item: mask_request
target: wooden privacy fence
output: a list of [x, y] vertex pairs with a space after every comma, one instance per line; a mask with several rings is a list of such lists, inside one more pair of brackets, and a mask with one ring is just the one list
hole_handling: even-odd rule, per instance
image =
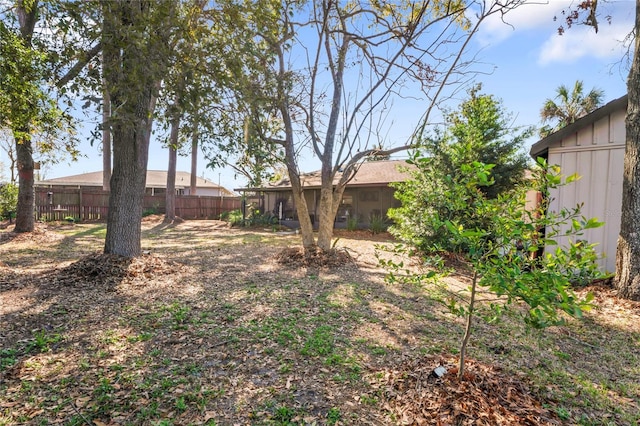
[[[35, 192], [36, 202], [36, 220], [49, 221], [58, 221], [72, 218], [77, 221], [98, 220], [107, 220], [109, 192], [97, 189], [77, 188], [66, 189], [58, 188], [36, 188]], [[176, 195], [176, 215], [185, 219], [218, 219], [222, 213], [236, 210], [241, 208], [241, 199], [237, 197], [229, 197], [186, 195]], [[143, 206], [146, 213], [165, 214], [165, 194], [159, 195], [144, 195]]]

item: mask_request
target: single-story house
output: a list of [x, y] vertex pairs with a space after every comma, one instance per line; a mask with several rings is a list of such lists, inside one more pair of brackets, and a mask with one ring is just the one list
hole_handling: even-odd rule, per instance
[[[43, 180], [35, 182], [36, 187], [44, 187], [52, 189], [75, 188], [83, 187], [83, 189], [94, 188], [102, 188], [103, 176], [102, 171], [93, 172], [51, 179]], [[237, 195], [221, 186], [203, 177], [196, 177], [196, 195], [201, 196], [214, 196], [233, 197]], [[146, 194], [151, 195], [160, 195], [165, 193], [167, 180], [167, 171], [148, 170], [146, 178]], [[191, 174], [186, 172], [177, 171], [176, 174], [175, 186], [177, 195], [190, 195], [190, 184]]]
[[[533, 158], [544, 157], [550, 165], [560, 165], [562, 175], [568, 176], [577, 173], [581, 178], [577, 181], [552, 191], [551, 196], [552, 200], [549, 207], [553, 211], [558, 211], [561, 207], [573, 208], [582, 203], [582, 214], [587, 218], [595, 217], [606, 223], [603, 227], [587, 230], [581, 239], [597, 244], [596, 249], [600, 254], [606, 256], [600, 262], [600, 267], [605, 271], [614, 272], [617, 240], [620, 231], [622, 198], [623, 170], [626, 137], [625, 122], [627, 103], [626, 95], [611, 102], [539, 141], [531, 147], [530, 153]], [[560, 245], [567, 240], [560, 239]]]
[[[382, 161], [370, 161], [362, 163], [355, 176], [346, 186], [336, 218], [336, 227], [346, 227], [348, 221], [356, 218], [359, 226], [367, 226], [374, 217], [386, 217], [387, 211], [391, 208], [400, 206], [400, 202], [393, 197], [395, 189], [390, 186], [391, 183], [404, 181], [410, 178], [410, 174], [407, 170], [409, 166], [404, 160], [386, 160]], [[298, 219], [291, 188], [291, 184], [288, 177], [261, 187], [235, 189], [239, 192], [256, 194], [249, 199], [257, 201], [257, 207], [282, 219], [286, 225], [296, 226]], [[317, 171], [301, 175], [302, 185], [312, 221], [317, 226], [318, 209], [320, 200], [321, 174]], [[337, 173], [334, 182], [338, 181], [341, 175]]]

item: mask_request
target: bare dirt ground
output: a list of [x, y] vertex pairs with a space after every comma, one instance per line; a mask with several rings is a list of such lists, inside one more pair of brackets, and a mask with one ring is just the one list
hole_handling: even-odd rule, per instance
[[[143, 256], [129, 261], [101, 254], [105, 225], [93, 224], [40, 225], [32, 235], [14, 235], [8, 228], [0, 233], [0, 425], [26, 424], [281, 425], [323, 424], [361, 425], [632, 424], [640, 420], [640, 368], [640, 304], [618, 300], [609, 288], [593, 288], [599, 307], [583, 321], [541, 332], [528, 331], [512, 317], [492, 326], [479, 322], [470, 350], [469, 368], [464, 381], [455, 380], [455, 358], [463, 323], [435, 301], [435, 290], [427, 286], [388, 285], [375, 257], [376, 245], [392, 242], [387, 234], [339, 231], [337, 244], [338, 254], [327, 262], [299, 258], [299, 237], [292, 233], [277, 233], [261, 229], [232, 229], [217, 221], [188, 221], [165, 225], [158, 216], [144, 219]], [[440, 379], [431, 373], [440, 364], [450, 371]], [[464, 287], [464, 275], [451, 283]]]

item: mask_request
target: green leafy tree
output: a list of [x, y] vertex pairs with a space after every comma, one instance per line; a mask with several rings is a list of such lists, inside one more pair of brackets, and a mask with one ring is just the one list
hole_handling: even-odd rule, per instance
[[6, 218], [10, 219], [15, 214], [17, 206], [18, 192], [18, 186], [14, 184], [10, 183], [0, 183], [0, 218]]
[[552, 123], [543, 126], [540, 131], [540, 136], [544, 137], [574, 122], [603, 105], [604, 91], [595, 88], [585, 94], [583, 82], [578, 79], [571, 90], [566, 85], [560, 85], [556, 90], [556, 95], [554, 99], [547, 99], [540, 113], [543, 123]]
[[[199, 106], [204, 106], [204, 98], [214, 102], [217, 98], [211, 90], [206, 90], [212, 86], [205, 86], [202, 76], [206, 74], [203, 66], [212, 55], [206, 49], [210, 43], [211, 21], [205, 19], [204, 3], [197, 1], [181, 2], [177, 8], [177, 12], [181, 17], [178, 30], [182, 36], [173, 38], [171, 42], [171, 49], [173, 53], [173, 59], [163, 83], [163, 95], [159, 100], [159, 107], [160, 111], [157, 115], [164, 131], [169, 131], [165, 141], [169, 149], [165, 202], [165, 222], [172, 222], [175, 218], [175, 183], [177, 160], [178, 153], [185, 144], [186, 135], [183, 126], [185, 119], [207, 121], [200, 117]], [[190, 172], [197, 177], [197, 161]], [[192, 153], [192, 159], [197, 157], [197, 142]], [[197, 134], [197, 130], [193, 130], [193, 134]], [[207, 68], [211, 69], [216, 68], [212, 66]]]
[[180, 15], [176, 12], [177, 3], [171, 0], [149, 2], [143, 1], [106, 0], [101, 2], [103, 17], [102, 43], [103, 71], [106, 88], [110, 96], [111, 114], [107, 123], [113, 142], [113, 170], [110, 183], [109, 207], [104, 252], [132, 258], [140, 254], [141, 223], [150, 140], [154, 113], [162, 79], [166, 76], [171, 59], [171, 36], [179, 37], [180, 33], [176, 31], [180, 26]]
[[16, 166], [18, 173], [19, 191], [15, 232], [31, 232], [34, 228], [34, 152], [47, 155], [50, 160], [59, 159], [54, 151], [67, 149], [73, 159], [78, 154], [75, 148], [76, 141], [73, 135], [73, 119], [59, 107], [57, 98], [63, 99], [68, 90], [78, 92], [74, 80], [96, 56], [100, 49], [99, 44], [92, 45], [91, 12], [95, 7], [87, 2], [44, 2], [36, 0], [17, 0], [4, 3], [0, 18], [0, 125], [11, 130], [15, 144]]
[[[46, 55], [32, 47], [30, 35], [7, 26], [4, 21], [0, 21], [0, 126], [10, 128], [15, 142], [16, 164], [18, 170], [20, 194], [18, 204], [18, 212], [15, 232], [31, 232], [34, 227], [33, 207], [35, 202], [33, 194], [34, 169], [33, 150], [33, 133], [42, 126], [54, 123], [59, 120], [61, 112], [42, 87], [46, 72]], [[25, 14], [31, 13], [28, 9]]]
[[460, 165], [474, 161], [494, 165], [492, 171], [493, 185], [481, 188], [482, 192], [490, 198], [495, 198], [501, 193], [511, 190], [525, 178], [525, 171], [529, 163], [529, 158], [523, 150], [525, 141], [534, 133], [533, 127], [512, 127], [513, 116], [505, 111], [501, 101], [490, 95], [481, 93], [481, 85], [477, 85], [468, 91], [469, 98], [462, 102], [456, 111], [449, 113], [445, 118], [446, 131], [443, 137], [426, 143], [429, 152], [438, 162], [442, 172], [449, 174], [456, 173]]
[[227, 166], [246, 178], [250, 187], [259, 187], [272, 176], [275, 168], [282, 164], [283, 150], [279, 140], [272, 136], [282, 131], [282, 122], [277, 118], [273, 101], [275, 82], [270, 65], [274, 63], [277, 49], [267, 40], [279, 31], [277, 19], [283, 9], [295, 10], [297, 1], [287, 2], [258, 1], [244, 3], [242, 7], [230, 8], [216, 21], [223, 23], [215, 37], [220, 40], [214, 51], [224, 52], [223, 59], [219, 64], [222, 79], [218, 81], [219, 88], [218, 105], [214, 107], [203, 129], [209, 137], [202, 145], [208, 167], [215, 168]]
[[[534, 178], [519, 187], [518, 191], [499, 195], [495, 198], [487, 198], [481, 189], [492, 184], [491, 170], [493, 166], [476, 162], [460, 165], [460, 172], [439, 195], [448, 203], [467, 208], [465, 216], [451, 220], [432, 210], [424, 214], [416, 225], [425, 228], [438, 228], [443, 236], [454, 241], [457, 247], [464, 247], [460, 254], [472, 272], [472, 281], [467, 294], [447, 292], [451, 296], [442, 300], [453, 313], [465, 318], [465, 331], [460, 341], [459, 378], [463, 378], [465, 357], [473, 328], [474, 318], [478, 316], [488, 321], [495, 321], [507, 309], [522, 317], [527, 325], [538, 328], [563, 324], [567, 315], [579, 318], [588, 307], [591, 297], [580, 299], [571, 288], [577, 284], [584, 284], [600, 276], [596, 264], [597, 256], [592, 246], [578, 239], [584, 230], [602, 225], [597, 220], [584, 218], [580, 213], [580, 207], [553, 212], [547, 211], [547, 202], [531, 210], [524, 210], [527, 191], [536, 190], [548, 198], [550, 189], [572, 182], [577, 176], [571, 176], [563, 180], [557, 167], [548, 167], [541, 159], [534, 171]], [[405, 274], [401, 272], [403, 265], [388, 261], [382, 261], [392, 271], [388, 278], [394, 282], [402, 281], [419, 282], [437, 279], [437, 270], [443, 266], [442, 259], [438, 256], [423, 254], [441, 251], [441, 247], [435, 245], [431, 248], [420, 247], [421, 264], [436, 265], [436, 270]], [[409, 241], [405, 246], [397, 247], [396, 251], [407, 253], [416, 252]], [[556, 241], [561, 237], [570, 238], [568, 244], [560, 245]], [[546, 254], [536, 255], [542, 247], [547, 247]], [[429, 160], [416, 156], [413, 162]], [[517, 309], [524, 302], [526, 309]]]
[[[390, 232], [424, 251], [433, 249], [456, 252], [467, 248], [449, 238], [449, 231], [439, 223], [429, 227], [424, 226], [425, 218], [435, 215], [443, 220], [460, 222], [467, 227], [481, 226], [492, 219], [467, 215], [469, 196], [461, 182], [466, 176], [462, 169], [463, 165], [475, 162], [494, 164], [491, 175], [492, 184], [479, 187], [483, 196], [494, 200], [500, 195], [514, 190], [525, 178], [525, 173], [529, 160], [522, 149], [524, 142], [533, 132], [533, 128], [510, 128], [511, 118], [504, 110], [500, 101], [489, 95], [479, 93], [481, 86], [476, 86], [469, 91], [469, 98], [460, 104], [458, 109], [445, 116], [445, 130], [436, 132], [434, 136], [423, 144], [422, 157], [414, 163], [417, 168], [412, 174], [414, 179], [396, 184], [396, 196], [401, 202], [401, 207], [390, 210], [388, 214], [395, 222]], [[451, 193], [457, 194], [453, 198], [447, 195]]]
[[178, 13], [182, 15], [180, 31], [181, 35], [172, 41], [173, 60], [163, 84], [163, 95], [159, 100], [158, 122], [167, 134], [167, 144], [170, 152], [168, 173], [165, 220], [170, 221], [175, 217], [175, 194], [173, 190], [177, 155], [184, 155], [190, 145], [192, 160], [192, 182], [197, 175], [197, 152], [202, 149], [207, 155], [210, 167], [229, 165], [251, 179], [249, 185], [260, 185], [262, 177], [273, 161], [275, 148], [257, 133], [255, 123], [265, 114], [261, 107], [259, 99], [253, 99], [250, 105], [243, 103], [243, 98], [233, 96], [233, 88], [244, 87], [236, 80], [242, 80], [242, 75], [251, 74], [257, 63], [269, 61], [272, 55], [267, 46], [255, 42], [255, 29], [251, 17], [260, 14], [260, 10], [265, 7], [262, 3], [217, 2], [213, 4], [194, 0], [179, 4]]

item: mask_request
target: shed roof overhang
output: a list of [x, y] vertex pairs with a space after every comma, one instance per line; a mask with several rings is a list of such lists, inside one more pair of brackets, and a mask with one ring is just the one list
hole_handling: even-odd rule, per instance
[[530, 156], [535, 159], [539, 157], [543, 157], [547, 154], [549, 147], [574, 133], [619, 109], [626, 109], [627, 105], [628, 96], [625, 95], [608, 103], [600, 108], [555, 132], [533, 144], [530, 150]]

